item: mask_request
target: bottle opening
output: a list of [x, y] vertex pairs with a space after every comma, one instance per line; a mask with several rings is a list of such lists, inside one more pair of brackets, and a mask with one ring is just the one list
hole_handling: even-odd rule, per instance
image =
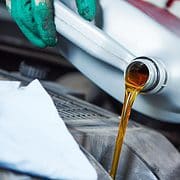
[[133, 87], [137, 89], [138, 88], [142, 89], [145, 85], [147, 82], [149, 78], [149, 74], [150, 74], [148, 67], [142, 62], [138, 61], [136, 61], [132, 63], [127, 67], [125, 77], [126, 85]]
[[139, 57], [135, 59], [127, 66], [125, 73], [125, 77], [126, 85], [129, 86], [129, 84], [132, 88], [132, 86], [137, 89], [137, 87], [144, 93], [154, 94], [159, 92], [166, 86], [167, 80], [167, 73], [161, 61], [159, 61], [145, 57]]

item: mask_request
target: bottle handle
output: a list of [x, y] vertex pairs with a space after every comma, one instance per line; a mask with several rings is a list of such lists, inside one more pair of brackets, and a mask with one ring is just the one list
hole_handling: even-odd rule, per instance
[[61, 2], [57, 0], [54, 2], [55, 12], [55, 21], [57, 32], [59, 33], [70, 41], [74, 44], [82, 49], [92, 56], [119, 69], [123, 71], [125, 70], [125, 68], [130, 61], [136, 57], [120, 44], [103, 31], [87, 21], [82, 18], [66, 6]]

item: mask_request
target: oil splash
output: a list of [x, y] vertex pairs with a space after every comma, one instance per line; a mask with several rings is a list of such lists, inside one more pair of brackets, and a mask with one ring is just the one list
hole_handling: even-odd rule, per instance
[[110, 174], [111, 177], [115, 180], [117, 170], [119, 161], [120, 155], [122, 148], [123, 143], [125, 134], [132, 107], [133, 104], [138, 94], [141, 92], [145, 85], [148, 79], [149, 75], [149, 71], [145, 64], [141, 63], [143, 62], [135, 61], [137, 62], [132, 63], [127, 69], [125, 76], [125, 93], [124, 102], [121, 115], [121, 120], [119, 126], [118, 134], [116, 140], [116, 141], [113, 158]]

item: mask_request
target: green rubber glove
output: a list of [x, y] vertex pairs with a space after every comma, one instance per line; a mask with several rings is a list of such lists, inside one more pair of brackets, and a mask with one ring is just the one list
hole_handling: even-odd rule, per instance
[[[11, 15], [21, 30], [29, 40], [30, 41], [35, 45], [43, 48], [49, 46], [55, 46], [57, 42], [56, 31], [54, 22], [53, 5], [53, 0], [6, 0], [6, 4]], [[95, 2], [95, 0], [76, 0], [76, 4], [78, 9], [79, 14], [83, 17], [88, 20], [92, 20], [94, 18], [96, 9]]]
[[85, 19], [90, 21], [94, 19], [96, 12], [96, 4], [95, 0], [76, 0], [76, 4], [78, 9], [79, 14], [84, 18], [85, 18]]

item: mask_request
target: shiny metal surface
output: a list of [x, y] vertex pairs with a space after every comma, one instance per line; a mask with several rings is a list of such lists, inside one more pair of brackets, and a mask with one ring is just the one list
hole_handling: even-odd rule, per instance
[[55, 0], [55, 19], [57, 31], [65, 37], [60, 36], [59, 52], [62, 54], [83, 73], [108, 93], [123, 103], [124, 88], [123, 72], [125, 68], [135, 57], [144, 56], [156, 59], [167, 72], [167, 79], [166, 86], [158, 93], [147, 95], [140, 95], [134, 105], [134, 109], [152, 118], [175, 123], [180, 123], [180, 95], [178, 82], [180, 78], [179, 68], [180, 64], [179, 60], [180, 56], [179, 52], [180, 46], [180, 38], [172, 32], [156, 22], [148, 16], [125, 1], [121, 0], [113, 0], [113, 4], [111, 0], [98, 0], [98, 15], [95, 22], [91, 23], [87, 22], [75, 14], [72, 10], [76, 11], [73, 1], [67, 1], [63, 0], [60, 2]]

